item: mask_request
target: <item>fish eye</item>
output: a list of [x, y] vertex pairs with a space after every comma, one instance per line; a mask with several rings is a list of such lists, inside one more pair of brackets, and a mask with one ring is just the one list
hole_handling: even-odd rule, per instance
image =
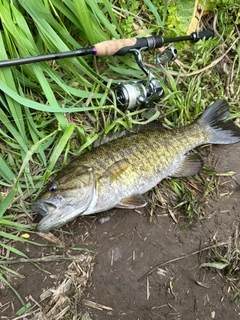
[[58, 186], [57, 182], [55, 182], [49, 187], [49, 191], [52, 192], [56, 191], [58, 187]]

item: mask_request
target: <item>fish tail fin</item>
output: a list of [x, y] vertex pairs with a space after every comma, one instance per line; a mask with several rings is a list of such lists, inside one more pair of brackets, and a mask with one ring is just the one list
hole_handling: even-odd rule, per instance
[[197, 120], [198, 124], [199, 124], [204, 128], [208, 135], [208, 143], [217, 144], [232, 144], [240, 142], [240, 128], [231, 121], [226, 119], [230, 116], [229, 109], [229, 105], [226, 100], [219, 100], [214, 103], [207, 109], [205, 111]]

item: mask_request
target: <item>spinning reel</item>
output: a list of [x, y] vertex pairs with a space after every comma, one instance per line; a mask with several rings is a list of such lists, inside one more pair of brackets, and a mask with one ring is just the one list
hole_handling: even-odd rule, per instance
[[[159, 100], [159, 99], [163, 94], [163, 89], [160, 82], [143, 63], [141, 54], [141, 50], [132, 49], [128, 52], [134, 53], [135, 58], [138, 65], [148, 78], [147, 80], [143, 80], [130, 82], [119, 82], [115, 90], [115, 94], [118, 108], [124, 110], [129, 109], [133, 109], [140, 106], [147, 106], [150, 102]], [[156, 65], [163, 67], [163, 65], [167, 63], [175, 60], [178, 56], [176, 48], [174, 46], [170, 46], [162, 52], [157, 55], [154, 61]]]

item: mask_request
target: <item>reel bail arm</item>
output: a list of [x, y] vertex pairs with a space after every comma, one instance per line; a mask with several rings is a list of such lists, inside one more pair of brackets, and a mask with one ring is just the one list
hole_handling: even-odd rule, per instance
[[[157, 101], [164, 94], [163, 89], [160, 82], [143, 63], [141, 54], [141, 50], [145, 50], [145, 47], [139, 50], [135, 49], [131, 49], [129, 52], [133, 53], [136, 61], [138, 65], [148, 78], [147, 80], [134, 81], [128, 82], [119, 82], [115, 90], [115, 94], [117, 103], [117, 107], [123, 110], [130, 109], [140, 106], [145, 106], [152, 101]], [[170, 46], [162, 52], [158, 54], [154, 61], [158, 65], [163, 67], [164, 64], [168, 62], [173, 61], [177, 58], [177, 51], [174, 46]]]

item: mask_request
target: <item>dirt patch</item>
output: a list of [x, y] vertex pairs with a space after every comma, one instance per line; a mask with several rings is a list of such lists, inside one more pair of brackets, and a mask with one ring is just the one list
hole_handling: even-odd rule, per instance
[[[184, 219], [181, 215], [177, 216], [178, 223], [169, 215], [158, 209], [151, 222], [144, 212], [120, 210], [106, 223], [101, 225], [93, 218], [80, 218], [64, 228], [65, 233], [55, 232], [55, 236], [59, 238], [68, 246], [82, 247], [94, 251], [96, 255], [82, 253], [91, 257], [91, 262], [82, 269], [82, 261], [56, 261], [38, 265], [52, 274], [47, 274], [30, 264], [18, 264], [13, 267], [26, 277], [12, 282], [23, 298], [39, 303], [41, 295], [49, 289], [56, 290], [63, 283], [64, 279], [71, 279], [70, 274], [76, 273], [79, 269], [78, 279], [85, 276], [85, 282], [77, 286], [71, 282], [69, 293], [64, 292], [58, 297], [68, 295], [66, 306], [75, 299], [75, 305], [71, 305], [76, 311], [74, 315], [66, 312], [64, 316], [56, 318], [49, 313], [48, 319], [167, 319], [189, 320], [194, 319], [204, 320], [211, 319], [240, 319], [240, 306], [237, 298], [240, 284], [240, 277], [238, 273], [240, 267], [236, 251], [239, 247], [240, 181], [240, 144], [228, 146], [214, 146], [208, 158], [209, 163], [215, 163], [218, 173], [236, 172], [234, 175], [220, 177], [219, 189], [215, 198], [206, 200], [202, 208], [202, 216], [187, 229], [181, 231], [181, 226]], [[3, 289], [0, 295], [2, 319], [9, 319], [22, 306], [10, 290]], [[27, 250], [29, 256], [34, 257], [50, 254], [66, 253], [66, 251], [52, 247], [37, 248], [31, 245]], [[199, 268], [200, 264], [216, 261], [223, 263], [219, 257], [225, 257], [231, 262], [223, 271], [209, 267]], [[50, 290], [49, 299], [45, 299], [41, 305], [42, 311], [51, 309], [52, 294]], [[33, 319], [32, 315], [26, 315], [24, 319]], [[77, 265], [75, 269], [71, 269], [73, 262]], [[77, 291], [82, 293], [76, 298]]]
[[[89, 299], [110, 307], [114, 310], [110, 312], [91, 310], [92, 319], [231, 319], [237, 319], [240, 314], [240, 309], [238, 304], [232, 302], [235, 289], [230, 278], [224, 276], [212, 268], [198, 268], [201, 263], [210, 262], [214, 256], [212, 250], [223, 254], [229, 244], [229, 237], [234, 237], [239, 223], [240, 197], [240, 168], [239, 163], [240, 145], [221, 147], [214, 147], [210, 160], [219, 158], [217, 165], [218, 173], [235, 172], [234, 178], [228, 177], [222, 178], [217, 200], [212, 200], [205, 203], [204, 214], [207, 218], [199, 220], [189, 229], [181, 231], [180, 226], [176, 224], [170, 216], [158, 214], [158, 220], [153, 223], [149, 223], [148, 219], [135, 212], [128, 213], [120, 211], [108, 224], [97, 226], [91, 230], [91, 239], [96, 239], [96, 243], [90, 247], [96, 251], [96, 263], [93, 274], [93, 285], [87, 292]], [[160, 266], [147, 277], [143, 276], [158, 265]], [[180, 258], [172, 262], [175, 258]]]

